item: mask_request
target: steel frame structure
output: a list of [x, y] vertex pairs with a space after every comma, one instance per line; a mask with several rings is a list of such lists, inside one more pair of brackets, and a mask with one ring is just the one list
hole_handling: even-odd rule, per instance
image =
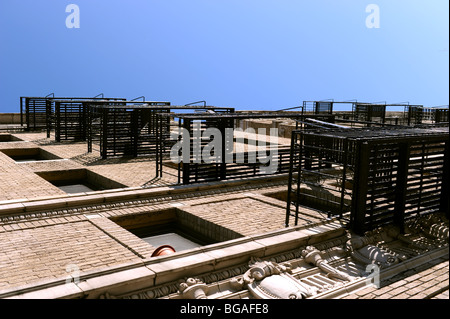
[[302, 110], [303, 114], [307, 113], [316, 114], [333, 114], [333, 106], [335, 102], [332, 100], [327, 100], [323, 101], [303, 101]]
[[405, 107], [404, 116], [404, 120], [408, 126], [414, 125], [421, 124], [423, 123], [424, 115], [424, 107], [421, 105], [406, 105]]
[[423, 110], [423, 121], [429, 123], [448, 123], [449, 121], [449, 108], [448, 106], [442, 107], [424, 107]]
[[88, 118], [87, 134], [88, 148], [88, 152], [93, 152], [93, 144], [98, 144], [100, 154], [103, 160], [109, 157], [131, 156], [135, 157], [139, 156], [156, 155], [156, 126], [154, 122], [154, 113], [156, 108], [160, 112], [169, 112], [170, 102], [150, 101], [122, 101], [119, 103], [109, 104], [93, 102], [87, 102]]
[[[213, 140], [209, 137], [205, 137], [203, 133], [209, 128], [214, 128], [218, 129], [222, 137], [227, 137], [226, 129], [235, 129], [235, 120], [254, 119], [268, 119], [287, 118], [296, 120], [296, 128], [307, 128], [321, 126], [318, 124], [305, 121], [308, 119], [318, 119], [332, 123], [334, 120], [334, 116], [329, 114], [322, 114], [306, 115], [299, 112], [270, 112], [266, 113], [235, 113], [213, 114], [172, 114], [170, 115], [179, 119], [178, 125], [180, 132], [183, 128], [189, 135], [189, 146], [190, 154], [188, 162], [181, 160], [178, 164], [178, 183], [187, 184], [258, 176], [261, 168], [264, 164], [252, 161], [254, 154], [250, 152], [244, 152], [238, 155], [234, 150], [235, 146], [234, 141], [223, 140], [221, 144], [222, 149], [219, 156], [215, 159], [214, 163], [206, 162], [202, 159], [197, 159], [194, 154], [194, 148], [198, 148], [196, 154], [203, 153], [205, 149]], [[289, 146], [277, 150], [277, 158], [273, 159], [277, 162], [277, 173], [288, 173], [290, 151]], [[163, 156], [161, 155], [157, 166], [162, 167], [162, 162]], [[232, 163], [228, 162], [225, 154], [233, 158]], [[179, 140], [180, 144], [183, 137], [179, 134]], [[169, 116], [168, 115], [160, 114], [161, 118]], [[241, 161], [237, 161], [237, 156], [240, 156]], [[164, 149], [161, 145], [160, 149]], [[198, 129], [199, 131], [193, 132]]]
[[[89, 104], [94, 103], [97, 105], [120, 105], [125, 103], [126, 99], [112, 98], [113, 99], [106, 98], [104, 99], [88, 99], [62, 100], [56, 99], [52, 101], [54, 104], [54, 109], [53, 124], [55, 132], [55, 142], [61, 142], [62, 140], [69, 141], [87, 141], [88, 136], [89, 114]], [[47, 137], [50, 133], [50, 127], [47, 127]]]
[[406, 219], [438, 211], [445, 212], [448, 217], [449, 207], [449, 173], [448, 152], [449, 130], [447, 125], [415, 127], [380, 127], [302, 131], [298, 130], [293, 132], [291, 142], [291, 154], [286, 215], [286, 226], [289, 226], [290, 217], [294, 217], [295, 226], [301, 216], [301, 202], [317, 203], [325, 205], [329, 216], [347, 219], [352, 230], [359, 234], [384, 224], [395, 224], [403, 230]]
[[353, 119], [357, 121], [374, 122], [378, 122], [385, 123], [386, 117], [386, 104], [378, 104], [366, 103], [355, 102], [353, 105]]
[[69, 102], [73, 102], [86, 100], [101, 101], [99, 100], [122, 101], [127, 100], [123, 98], [85, 97], [55, 97], [54, 92], [44, 97], [20, 96], [20, 102], [21, 126], [26, 125], [25, 131], [46, 130], [48, 139], [50, 137], [50, 133], [55, 123], [55, 100], [62, 102], [64, 101]]
[[303, 101], [303, 105], [300, 107], [303, 114], [334, 114], [338, 115], [340, 111], [335, 111], [335, 106], [338, 104], [351, 104], [350, 116], [347, 114], [344, 119], [348, 120], [351, 118], [352, 121], [365, 124], [378, 123], [386, 124], [388, 118], [385, 116], [390, 109], [399, 108], [398, 113], [401, 112], [400, 108], [403, 109], [403, 114], [402, 118], [395, 118], [395, 125], [412, 125], [421, 124], [425, 116], [427, 111], [435, 117], [436, 117], [436, 123], [441, 122], [448, 122], [448, 108], [425, 108], [421, 105], [409, 105], [410, 102], [389, 104], [385, 102], [372, 103], [366, 102], [359, 102], [355, 100], [347, 101], [335, 101], [332, 99], [327, 100], [317, 101]]
[[[99, 146], [100, 154], [102, 158], [128, 156], [134, 157], [143, 156], [162, 156], [167, 153], [168, 141], [170, 138], [170, 115], [162, 119], [156, 115], [163, 114], [169, 115], [174, 110], [181, 110], [189, 112], [199, 111], [228, 112], [235, 109], [210, 106], [173, 106], [168, 102], [146, 101], [127, 101], [119, 105], [105, 105], [93, 103], [89, 103], [88, 148], [88, 152], [92, 152], [93, 146], [96, 142]], [[157, 175], [159, 175], [159, 167], [157, 164]]]

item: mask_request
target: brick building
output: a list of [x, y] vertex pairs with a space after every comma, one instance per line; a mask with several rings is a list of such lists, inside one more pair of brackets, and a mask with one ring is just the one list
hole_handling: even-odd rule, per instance
[[[123, 157], [102, 159], [98, 150], [87, 152], [87, 142], [56, 142], [44, 132], [21, 131], [8, 124], [0, 136], [0, 298], [119, 298], [180, 299], [208, 298], [215, 299], [289, 298], [330, 299], [448, 299], [448, 221], [445, 214], [421, 217], [407, 223], [407, 234], [380, 228], [360, 236], [349, 231], [345, 220], [328, 216], [324, 210], [304, 205], [300, 208], [302, 213], [297, 225], [285, 227], [288, 173], [266, 176], [182, 185], [178, 183], [178, 169], [167, 160], [164, 164], [162, 176], [155, 176], [155, 161], [144, 157]], [[282, 143], [288, 147], [292, 125], [283, 120], [270, 125], [284, 126]], [[176, 250], [170, 254], [155, 256], [155, 252], [166, 243]], [[245, 120], [246, 127], [258, 127], [258, 120]], [[379, 271], [375, 277], [368, 265], [375, 265]]]

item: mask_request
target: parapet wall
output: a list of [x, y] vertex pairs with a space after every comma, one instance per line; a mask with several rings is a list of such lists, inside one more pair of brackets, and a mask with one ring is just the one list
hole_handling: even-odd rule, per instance
[[0, 124], [20, 124], [21, 122], [21, 114], [19, 113], [0, 113]]

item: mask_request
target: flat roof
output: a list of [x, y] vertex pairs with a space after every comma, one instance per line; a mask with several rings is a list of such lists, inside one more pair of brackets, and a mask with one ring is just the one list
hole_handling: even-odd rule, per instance
[[[235, 108], [229, 107], [204, 106], [190, 106], [172, 105], [162, 104], [165, 103], [171, 103], [169, 102], [146, 102], [139, 105], [134, 104], [128, 105], [91, 105], [96, 108], [113, 109], [168, 109], [176, 109], [197, 110], [201, 109], [218, 110], [229, 110]], [[149, 104], [151, 103], [161, 103], [159, 104]]]
[[300, 112], [288, 112], [290, 113], [282, 112], [276, 112], [272, 113], [228, 113], [224, 114], [204, 113], [198, 114], [200, 113], [192, 114], [180, 113], [164, 114], [160, 114], [162, 115], [181, 118], [186, 119], [211, 119], [222, 118], [241, 119], [254, 118], [252, 119], [263, 118], [283, 118], [304, 117], [308, 117], [312, 118], [317, 117], [323, 118], [324, 117], [333, 117], [336, 115], [328, 114], [303, 114]]
[[447, 139], [449, 138], [449, 128], [448, 123], [442, 125], [426, 125], [414, 127], [397, 127], [393, 126], [387, 127], [367, 127], [361, 128], [339, 129], [314, 129], [307, 131], [295, 130], [294, 133], [300, 133], [304, 135], [325, 136], [336, 138], [346, 138], [356, 140], [374, 140], [378, 141], [383, 140], [391, 140], [394, 138], [408, 138], [406, 139], [422, 137], [428, 138], [431, 137], [443, 137]]

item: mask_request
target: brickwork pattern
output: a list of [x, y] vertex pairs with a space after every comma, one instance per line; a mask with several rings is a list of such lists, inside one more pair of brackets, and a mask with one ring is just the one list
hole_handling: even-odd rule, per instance
[[372, 286], [363, 289], [353, 294], [348, 295], [343, 299], [449, 299], [449, 261], [447, 257], [437, 259], [408, 270], [384, 281], [382, 281], [379, 288]]
[[284, 227], [285, 211], [283, 208], [274, 206], [251, 198], [243, 198], [241, 199], [230, 198], [220, 201], [179, 208], [196, 215], [215, 224], [219, 225], [246, 236], [259, 233], [266, 231], [274, 230]]
[[65, 192], [35, 174], [41, 172], [64, 171], [84, 168], [128, 187], [150, 187], [176, 184], [178, 180], [177, 175], [177, 170], [169, 167], [164, 166], [164, 174], [162, 178], [156, 178], [156, 169], [154, 160], [139, 158], [130, 159], [124, 158], [117, 158], [102, 160], [98, 152], [87, 153], [87, 143], [56, 143], [50, 138], [46, 138], [46, 133], [18, 133], [13, 135], [23, 140], [18, 142], [0, 142], [0, 150], [39, 148], [62, 160], [24, 162], [20, 163], [0, 152], [0, 200], [33, 199], [46, 197], [65, 196]]
[[164, 167], [164, 173], [162, 178], [155, 178], [156, 174], [156, 169], [155, 162], [146, 160], [147, 161], [126, 162], [123, 159], [121, 164], [97, 165], [89, 166], [90, 170], [108, 178], [130, 187], [134, 187], [155, 185], [160, 186], [174, 184], [178, 183], [177, 170], [171, 169], [167, 167]]
[[[169, 196], [153, 203], [140, 204], [138, 200], [127, 206], [125, 201], [119, 205], [98, 205], [88, 206], [87, 209], [77, 208], [70, 210], [58, 210], [62, 217], [52, 218], [51, 212], [47, 213], [48, 218], [39, 217], [31, 218], [34, 214], [26, 214], [29, 218], [21, 217], [23, 222], [13, 222], [9, 220], [0, 224], [0, 241], [5, 247], [0, 258], [0, 289], [32, 283], [40, 280], [65, 276], [67, 264], [77, 264], [81, 271], [88, 271], [140, 260], [150, 257], [155, 248], [110, 220], [122, 216], [130, 216], [174, 209], [173, 202], [183, 206], [175, 206], [181, 213], [180, 218], [192, 228], [194, 223], [205, 223], [213, 227], [206, 227], [209, 232], [218, 232], [218, 234], [206, 233], [212, 239], [216, 234], [219, 241], [276, 229], [283, 227], [284, 213], [283, 202], [253, 193], [243, 193], [239, 188], [232, 191], [221, 189], [198, 192], [191, 198], [188, 194], [173, 198]], [[248, 222], [240, 220], [243, 213], [248, 211], [253, 206], [252, 214], [247, 216]], [[219, 209], [228, 211], [221, 216], [217, 214]], [[18, 275], [11, 278], [11, 268]], [[189, 218], [182, 213], [186, 213], [196, 218]], [[260, 187], [268, 188], [260, 185], [255, 185], [256, 190]], [[84, 216], [99, 215], [88, 219]], [[33, 258], [35, 252], [41, 258]], [[264, 199], [269, 202], [273, 201], [273, 204], [265, 203]], [[256, 227], [254, 220], [259, 220]], [[260, 197], [255, 199], [248, 196]]]
[[0, 152], [0, 201], [6, 200], [23, 199], [30, 199], [34, 198], [58, 196], [66, 195], [66, 193], [46, 181], [23, 166], [18, 164], [13, 160], [11, 158]]
[[46, 279], [53, 279], [68, 276], [67, 267], [71, 265], [76, 265], [81, 273], [131, 262], [137, 262], [150, 255], [155, 248], [146, 243], [105, 218], [92, 219], [93, 223], [82, 216], [73, 216], [72, 218], [48, 219], [39, 221], [19, 223], [8, 227], [0, 227], [0, 240], [2, 247], [0, 254], [0, 290], [31, 283]]
[[57, 171], [63, 171], [77, 169], [81, 169], [85, 167], [75, 162], [68, 160], [62, 159], [64, 160], [37, 161], [33, 162], [28, 162], [18, 163], [19, 166], [34, 173], [42, 172]]
[[[140, 262], [154, 251], [154, 247], [135, 236], [109, 219], [177, 208], [194, 222], [204, 221], [204, 225], [216, 225], [218, 228], [206, 227], [213, 231], [224, 231], [221, 238], [252, 235], [284, 228], [286, 202], [269, 196], [288, 190], [283, 186], [266, 182], [231, 188], [220, 188], [196, 191], [195, 184], [190, 192], [176, 195], [161, 195], [157, 198], [138, 199], [116, 203], [71, 207], [58, 210], [59, 217], [44, 217], [32, 217], [34, 213], [24, 213], [19, 220], [2, 215], [0, 226], [0, 290], [45, 280], [67, 276], [66, 265], [76, 264], [82, 272], [96, 270], [132, 262]], [[21, 147], [40, 147], [53, 154], [69, 160], [38, 163], [18, 164], [0, 152], [0, 200], [54, 196], [65, 196], [64, 192], [37, 176], [35, 172], [77, 168], [84, 167], [128, 186], [139, 186], [149, 181], [155, 170], [151, 164], [141, 160], [117, 159], [99, 160], [97, 153], [86, 154], [85, 143], [58, 145], [45, 138], [45, 133], [21, 133], [16, 136], [31, 142], [20, 142]], [[448, 256], [402, 273], [385, 281], [380, 289], [369, 287], [344, 297], [349, 299], [436, 298], [448, 298]], [[301, 215], [308, 220], [300, 220], [300, 225], [322, 220], [324, 216], [312, 209], [304, 208]], [[177, 177], [173, 170], [164, 182], [170, 183]], [[16, 147], [6, 142], [0, 144], [0, 148]], [[46, 211], [47, 216], [53, 216], [52, 211]], [[101, 215], [88, 218], [83, 215]]]
[[107, 218], [93, 218], [89, 220], [101, 230], [123, 246], [133, 252], [141, 258], [150, 258], [156, 247], [154, 247], [138, 237], [127, 231], [123, 228], [118, 225]]

